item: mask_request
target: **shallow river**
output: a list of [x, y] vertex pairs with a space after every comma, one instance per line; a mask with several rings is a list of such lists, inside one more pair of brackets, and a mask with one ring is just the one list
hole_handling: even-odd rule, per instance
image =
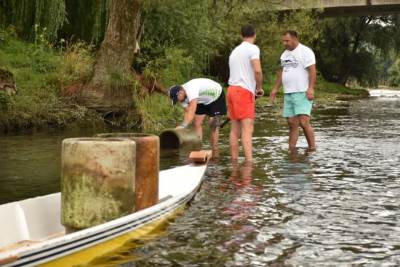
[[[305, 150], [306, 144], [304, 137], [300, 138], [298, 155], [287, 154], [287, 129], [284, 119], [269, 115], [269, 108], [265, 107], [257, 120], [254, 140], [256, 163], [252, 166], [232, 166], [229, 159], [226, 128], [222, 134], [221, 159], [210, 166], [203, 186], [189, 207], [162, 232], [148, 240], [133, 240], [127, 248], [96, 261], [98, 265], [145, 266], [319, 266], [365, 265], [370, 266], [399, 266], [400, 260], [400, 98], [378, 98], [339, 104], [315, 110], [313, 119], [316, 132], [318, 151], [308, 155]], [[33, 196], [58, 191], [59, 181], [60, 141], [65, 137], [79, 134], [47, 134], [0, 137], [0, 204]], [[181, 164], [183, 155], [173, 154], [163, 155], [161, 162], [162, 168]]]

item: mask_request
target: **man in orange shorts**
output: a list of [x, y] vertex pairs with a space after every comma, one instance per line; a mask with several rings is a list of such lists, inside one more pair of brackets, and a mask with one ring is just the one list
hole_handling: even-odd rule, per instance
[[231, 120], [230, 143], [231, 157], [233, 161], [237, 161], [239, 156], [239, 137], [244, 150], [245, 160], [249, 162], [253, 161], [252, 154], [252, 138], [254, 126], [255, 112], [255, 96], [262, 96], [264, 92], [262, 88], [263, 77], [260, 59], [260, 49], [254, 44], [256, 39], [255, 29], [250, 25], [242, 26], [241, 33], [243, 42], [232, 51], [229, 60], [229, 64], [230, 72], [228, 92], [227, 97], [228, 113]]

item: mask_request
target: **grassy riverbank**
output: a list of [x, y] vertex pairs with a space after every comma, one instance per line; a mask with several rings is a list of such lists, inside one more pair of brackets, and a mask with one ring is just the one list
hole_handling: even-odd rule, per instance
[[[155, 93], [148, 96], [135, 97], [137, 114], [132, 114], [120, 121], [102, 117], [101, 115], [78, 104], [73, 91], [88, 80], [91, 74], [94, 61], [92, 47], [79, 43], [64, 49], [51, 47], [44, 39], [38, 39], [33, 43], [29, 43], [19, 40], [11, 34], [0, 31], [0, 68], [5, 69], [13, 73], [18, 90], [16, 95], [8, 95], [0, 90], [0, 132], [12, 132], [36, 129], [55, 128], [60, 129], [68, 127], [111, 127], [149, 131], [158, 131], [163, 128], [174, 126], [181, 116], [182, 111], [178, 108], [171, 108], [169, 99], [165, 96]], [[319, 103], [327, 103], [340, 99], [350, 99], [368, 96], [367, 90], [348, 88], [319, 79], [316, 92]], [[272, 79], [265, 84], [265, 88], [271, 88]]]
[[74, 66], [75, 70], [85, 72], [83, 65], [86, 59], [82, 52], [78, 58], [74, 60], [67, 52], [51, 48], [49, 45], [38, 40], [34, 43], [28, 43], [21, 41], [14, 37], [10, 33], [0, 32], [0, 67], [13, 73], [17, 88], [17, 93], [11, 96], [0, 91], [0, 130], [5, 131], [18, 131], [26, 129], [48, 127], [54, 127], [61, 128], [74, 123], [78, 125], [82, 123], [86, 124], [90, 122], [96, 123], [100, 121], [96, 114], [69, 101], [65, 101], [60, 95], [63, 84], [74, 73], [67, 67]]
[[9, 95], [0, 90], [0, 132], [15, 132], [36, 129], [76, 127], [117, 127], [133, 129], [141, 129], [149, 131], [156, 131], [164, 127], [169, 123], [174, 126], [173, 120], [180, 115], [180, 110], [170, 109], [170, 102], [165, 96], [155, 93], [150, 96], [136, 97], [136, 106], [137, 114], [131, 114], [121, 120], [103, 116], [78, 104], [75, 94], [79, 87], [87, 81], [91, 74], [94, 60], [93, 48], [80, 42], [66, 48], [55, 48], [43, 39], [39, 39], [32, 43], [28, 43], [20, 40], [8, 32], [0, 31], [0, 67], [13, 73], [17, 88], [17, 94]]

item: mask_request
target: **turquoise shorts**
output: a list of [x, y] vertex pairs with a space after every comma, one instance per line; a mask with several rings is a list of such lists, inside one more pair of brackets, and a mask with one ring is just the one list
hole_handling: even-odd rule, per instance
[[283, 117], [292, 117], [300, 115], [306, 115], [310, 116], [313, 104], [313, 101], [308, 100], [307, 95], [306, 97], [306, 92], [297, 92], [295, 93], [285, 93], [284, 96], [284, 102]]

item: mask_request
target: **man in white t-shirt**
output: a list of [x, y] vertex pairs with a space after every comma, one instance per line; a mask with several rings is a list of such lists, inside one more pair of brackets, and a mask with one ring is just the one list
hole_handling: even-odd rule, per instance
[[180, 102], [184, 109], [184, 121], [176, 128], [186, 128], [194, 121], [194, 128], [197, 134], [202, 138], [202, 125], [206, 115], [210, 117], [211, 139], [211, 143], [213, 151], [213, 157], [219, 153], [217, 148], [219, 131], [220, 116], [226, 115], [227, 111], [224, 92], [222, 86], [218, 83], [210, 79], [202, 78], [196, 78], [198, 79], [193, 79], [182, 85], [176, 85], [170, 88], [169, 95], [172, 100], [174, 105], [179, 102]]
[[281, 70], [278, 72], [276, 81], [270, 95], [272, 102], [275, 98], [278, 90], [282, 83], [284, 90], [284, 107], [283, 116], [287, 118], [289, 127], [289, 147], [290, 151], [295, 151], [299, 133], [299, 126], [302, 128], [307, 139], [309, 152], [316, 150], [314, 132], [310, 122], [310, 118], [314, 97], [314, 91], [316, 80], [316, 63], [315, 56], [312, 50], [299, 42], [296, 31], [286, 31], [283, 36], [283, 43], [286, 49], [281, 56]]
[[256, 37], [255, 29], [250, 25], [242, 26], [241, 33], [243, 42], [232, 51], [229, 58], [229, 70], [230, 68], [229, 84], [227, 96], [228, 111], [231, 122], [230, 141], [231, 157], [233, 161], [237, 161], [239, 154], [239, 138], [241, 139], [246, 161], [250, 162], [253, 160], [252, 155], [252, 138], [254, 126], [255, 112], [255, 96], [263, 96], [262, 84], [263, 78], [260, 57], [260, 49], [255, 45]]

